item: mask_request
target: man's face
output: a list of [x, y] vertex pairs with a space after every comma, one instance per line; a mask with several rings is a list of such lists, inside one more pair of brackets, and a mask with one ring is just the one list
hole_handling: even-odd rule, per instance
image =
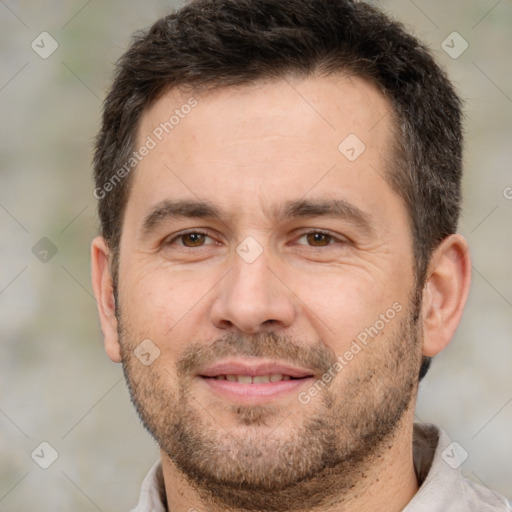
[[[350, 469], [381, 453], [414, 401], [421, 349], [411, 298], [414, 293], [412, 237], [405, 205], [384, 179], [391, 156], [391, 117], [389, 104], [374, 86], [359, 78], [340, 76], [327, 78], [288, 79], [194, 95], [171, 91], [158, 100], [142, 117], [136, 149], [152, 139], [156, 144], [137, 166], [124, 218], [120, 249], [118, 293], [119, 333], [124, 369], [138, 413], [176, 467], [194, 482], [205, 482], [231, 502], [245, 490], [273, 490], [298, 484], [323, 471], [346, 470], [338, 485], [351, 485]], [[156, 129], [179, 109], [181, 115], [168, 134]], [[192, 96], [198, 105], [182, 109]], [[237, 491], [227, 498], [229, 485]]]

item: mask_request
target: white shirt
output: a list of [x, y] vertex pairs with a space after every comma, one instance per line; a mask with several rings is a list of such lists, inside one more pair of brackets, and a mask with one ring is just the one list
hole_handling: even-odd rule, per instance
[[[416, 474], [421, 487], [402, 512], [512, 512], [512, 507], [503, 496], [479, 484], [473, 482], [462, 476], [461, 465], [458, 459], [457, 450], [443, 430], [433, 425], [415, 423], [413, 439], [413, 457]], [[165, 505], [165, 489], [161, 461], [157, 461], [151, 469], [143, 482], [139, 502], [131, 512], [168, 512]]]

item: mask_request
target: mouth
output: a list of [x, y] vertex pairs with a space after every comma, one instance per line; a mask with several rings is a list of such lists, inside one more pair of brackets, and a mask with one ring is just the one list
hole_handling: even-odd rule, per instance
[[273, 401], [280, 397], [299, 390], [302, 386], [310, 385], [314, 378], [314, 373], [310, 370], [278, 362], [252, 359], [254, 360], [234, 360], [220, 362], [201, 371], [198, 376], [207, 387], [211, 391], [225, 399], [239, 403], [254, 403], [264, 401]]
[[225, 380], [231, 382], [236, 382], [244, 384], [258, 384], [271, 383], [296, 379], [296, 378], [289, 375], [285, 375], [277, 373], [273, 373], [275, 374], [257, 375], [253, 376], [244, 374], [233, 375], [233, 374], [222, 375], [218, 375], [214, 377], [209, 377], [203, 376], [206, 378], [214, 378], [217, 380]]

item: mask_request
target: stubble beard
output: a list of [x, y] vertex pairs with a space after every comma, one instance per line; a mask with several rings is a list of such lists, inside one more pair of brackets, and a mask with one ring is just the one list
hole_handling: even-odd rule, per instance
[[276, 405], [244, 406], [227, 406], [227, 412], [236, 418], [236, 428], [226, 429], [217, 423], [214, 416], [199, 403], [190, 388], [192, 371], [200, 363], [227, 355], [238, 355], [275, 358], [326, 371], [336, 362], [335, 354], [323, 345], [307, 348], [287, 338], [266, 333], [249, 338], [230, 335], [210, 344], [191, 344], [174, 369], [158, 366], [144, 367], [132, 353], [138, 343], [119, 311], [119, 333], [122, 350], [123, 369], [132, 400], [143, 423], [174, 466], [185, 478], [211, 510], [234, 510], [288, 512], [318, 509], [344, 501], [365, 479], [373, 464], [391, 448], [406, 412], [415, 398], [421, 356], [417, 348], [420, 336], [417, 325], [419, 305], [411, 304], [393, 330], [391, 324], [368, 344], [308, 405], [297, 404], [297, 411], [285, 411]]

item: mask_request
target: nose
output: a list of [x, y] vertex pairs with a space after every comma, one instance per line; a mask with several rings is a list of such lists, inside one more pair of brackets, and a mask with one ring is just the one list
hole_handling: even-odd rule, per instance
[[234, 258], [234, 265], [232, 269], [219, 284], [211, 310], [211, 321], [219, 329], [234, 329], [247, 334], [254, 334], [269, 328], [276, 329], [283, 329], [292, 325], [296, 317], [297, 309], [293, 293], [283, 279], [276, 265], [272, 269], [264, 251], [256, 260], [250, 263], [236, 254]]

